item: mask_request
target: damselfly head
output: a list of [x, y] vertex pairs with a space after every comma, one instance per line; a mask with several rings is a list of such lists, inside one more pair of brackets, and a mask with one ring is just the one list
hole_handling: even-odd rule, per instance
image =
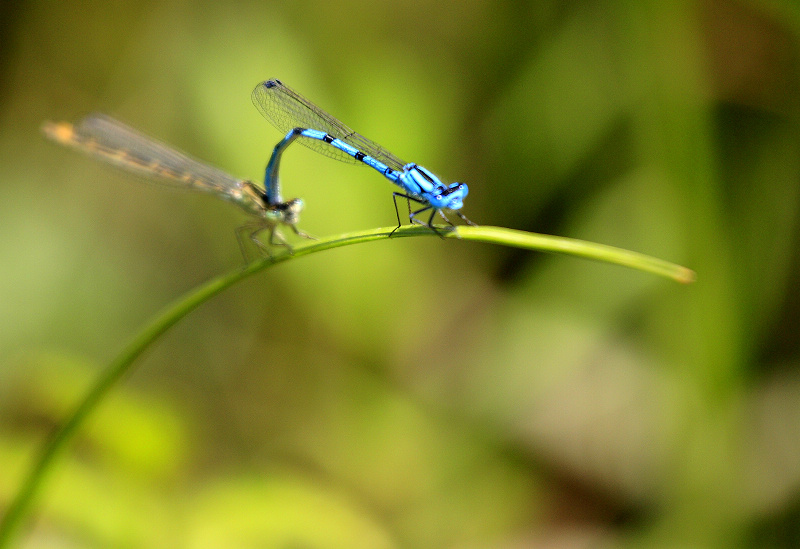
[[429, 197], [429, 203], [436, 209], [460, 210], [463, 206], [463, 201], [468, 193], [468, 186], [463, 183], [453, 183], [447, 187], [443, 185], [436, 194]]
[[299, 221], [299, 215], [305, 206], [303, 200], [299, 198], [295, 198], [286, 202], [276, 205], [276, 209], [283, 213], [282, 223], [293, 225]]

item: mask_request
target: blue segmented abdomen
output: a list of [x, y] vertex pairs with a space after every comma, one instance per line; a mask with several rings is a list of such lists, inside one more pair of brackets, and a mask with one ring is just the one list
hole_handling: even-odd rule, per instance
[[318, 142], [320, 141], [328, 144], [358, 162], [366, 165], [382, 173], [388, 177], [394, 171], [389, 166], [358, 149], [346, 142], [327, 133], [316, 130], [308, 129], [301, 132], [301, 136], [309, 138]]

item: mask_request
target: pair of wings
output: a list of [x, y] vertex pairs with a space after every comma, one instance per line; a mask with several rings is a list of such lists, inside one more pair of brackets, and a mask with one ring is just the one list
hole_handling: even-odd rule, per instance
[[[64, 122], [57, 123], [49, 122], [43, 126], [44, 133], [51, 139], [143, 176], [157, 179], [177, 186], [224, 195], [229, 195], [241, 189], [242, 180], [149, 137], [110, 117], [100, 114], [91, 114], [74, 125]], [[378, 160], [394, 170], [401, 171], [406, 163], [376, 143], [357, 133], [276, 79], [271, 79], [258, 84], [252, 94], [253, 102], [263, 116], [284, 134], [297, 127], [321, 130], [349, 144], [361, 152]], [[360, 161], [323, 141], [301, 138], [300, 143], [319, 153], [344, 162], [363, 165]]]

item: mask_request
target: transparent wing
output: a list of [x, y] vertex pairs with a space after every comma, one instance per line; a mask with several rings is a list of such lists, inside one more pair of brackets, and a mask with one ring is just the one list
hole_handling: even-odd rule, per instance
[[74, 125], [64, 122], [48, 122], [42, 127], [46, 136], [55, 141], [81, 151], [131, 172], [178, 187], [214, 193], [230, 199], [236, 197], [240, 201], [242, 180], [235, 178], [221, 170], [208, 165], [142, 134], [120, 122], [100, 114], [92, 114]]
[[[284, 134], [297, 127], [323, 131], [339, 139], [385, 164], [392, 169], [400, 171], [406, 163], [395, 156], [376, 143], [357, 133], [338, 120], [309, 101], [277, 79], [271, 79], [258, 84], [252, 94], [253, 102], [262, 115]], [[300, 139], [299, 142], [316, 152], [341, 161], [354, 164], [363, 164], [344, 152], [324, 142], [313, 139]]]

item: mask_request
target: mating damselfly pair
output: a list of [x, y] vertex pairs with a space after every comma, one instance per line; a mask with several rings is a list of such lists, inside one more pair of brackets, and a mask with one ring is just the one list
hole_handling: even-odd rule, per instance
[[[75, 124], [47, 122], [42, 128], [46, 136], [59, 143], [76, 149], [132, 172], [183, 188], [209, 192], [236, 204], [256, 219], [237, 229], [236, 233], [243, 255], [247, 257], [242, 236], [247, 235], [263, 252], [270, 253], [269, 246], [290, 246], [277, 228], [285, 224], [301, 237], [311, 238], [296, 227], [303, 205], [302, 199], [282, 200], [278, 172], [281, 157], [286, 148], [295, 140], [317, 152], [342, 161], [370, 166], [400, 187], [403, 192], [393, 192], [398, 228], [401, 224], [397, 203], [399, 197], [420, 206], [412, 211], [409, 205], [409, 221], [427, 226], [442, 237], [441, 229], [432, 224], [437, 213], [452, 227], [443, 210], [453, 211], [467, 223], [474, 226], [460, 211], [469, 189], [465, 183], [446, 184], [423, 166], [404, 162], [374, 142], [357, 133], [276, 79], [271, 79], [258, 84], [252, 94], [253, 102], [263, 116], [285, 135], [275, 147], [266, 169], [263, 190], [251, 181], [238, 179], [156, 141], [105, 115], [93, 114]], [[264, 230], [269, 231], [268, 245], [256, 237]], [[427, 221], [419, 220], [417, 216], [430, 211]]]

